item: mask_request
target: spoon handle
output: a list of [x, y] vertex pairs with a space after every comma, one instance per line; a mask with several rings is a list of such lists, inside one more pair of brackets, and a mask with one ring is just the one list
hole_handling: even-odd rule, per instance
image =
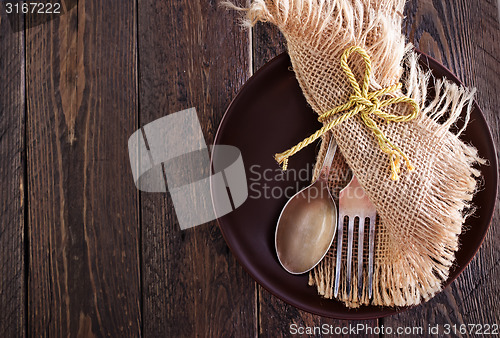
[[336, 152], [337, 146], [337, 145], [334, 138], [330, 133], [330, 138], [328, 148], [325, 156], [323, 162], [322, 166], [318, 180], [322, 181], [326, 183], [327, 183], [330, 172], [331, 166], [332, 163]]

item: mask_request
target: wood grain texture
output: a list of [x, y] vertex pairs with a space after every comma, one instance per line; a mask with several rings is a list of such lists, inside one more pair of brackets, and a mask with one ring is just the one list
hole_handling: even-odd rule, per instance
[[[255, 284], [230, 253], [217, 225], [213, 222], [181, 231], [177, 221], [171, 198], [168, 194], [141, 193], [144, 327], [144, 335], [148, 337], [230, 337], [254, 337], [256, 330], [256, 303]], [[140, 120], [141, 126], [166, 115], [191, 107], [196, 107], [207, 145], [212, 144], [217, 127], [231, 99], [249, 76], [249, 34], [237, 25], [238, 13], [219, 7], [217, 1], [170, 1], [140, 0], [139, 4], [140, 96]]]
[[271, 24], [258, 22], [252, 29], [252, 60], [253, 62], [252, 73], [254, 73], [273, 58], [286, 51], [286, 42], [284, 37], [277, 27]]
[[26, 31], [26, 69], [28, 104], [27, 121], [29, 232], [30, 253], [29, 266], [29, 314], [28, 332], [29, 336], [75, 336], [82, 337], [101, 336], [126, 337], [140, 335], [141, 317], [140, 313], [138, 195], [131, 178], [127, 147], [128, 136], [134, 132], [137, 126], [136, 45], [136, 3], [132, 0], [95, 1], [81, 0], [69, 12], [52, 21], [33, 27]]
[[[251, 32], [238, 26], [239, 13], [219, 8], [218, 1], [90, 0], [64, 0], [67, 12], [51, 20], [26, 22], [28, 29], [23, 33], [23, 20], [9, 20], [0, 5], [0, 208], [0, 336], [154, 337], [158, 336], [215, 337], [290, 336], [290, 324], [306, 327], [327, 325], [344, 326], [360, 323], [333, 320], [306, 313], [284, 303], [257, 285], [234, 259], [214, 222], [181, 232], [169, 194], [138, 193], [132, 181], [126, 141], [137, 128], [165, 115], [190, 107], [196, 107], [207, 143], [211, 145], [217, 127], [228, 104], [251, 74], [285, 49], [283, 38], [274, 26], [259, 23]], [[496, 146], [500, 150], [500, 20], [497, 0], [409, 0], [405, 12], [404, 31], [412, 43], [444, 64], [468, 85], [479, 89], [476, 96], [490, 126]], [[377, 321], [362, 321], [370, 326], [415, 327], [442, 324], [500, 324], [500, 248], [500, 210], [497, 206], [490, 230], [482, 247], [470, 265], [453, 284], [427, 303], [400, 314]]]
[[21, 337], [25, 335], [26, 313], [25, 308], [26, 292], [25, 288], [24, 231], [25, 219], [24, 215], [25, 207], [25, 185], [24, 180], [25, 150], [25, 93], [24, 70], [24, 33], [21, 26], [22, 20], [17, 21], [17, 27], [12, 28], [6, 15], [2, 12], [0, 16], [0, 161], [0, 306], [0, 337]]
[[[466, 0], [432, 1], [413, 1], [408, 2], [405, 13], [406, 17], [405, 30], [410, 41], [423, 51], [429, 54], [451, 69], [466, 85], [477, 88], [476, 100], [483, 111], [490, 127], [497, 149], [497, 157], [500, 143], [500, 97], [497, 90], [500, 85], [500, 32], [497, 1], [483, 1], [471, 2]], [[497, 205], [493, 220], [485, 241], [473, 261], [452, 285], [430, 301], [398, 316], [384, 319], [385, 325], [425, 326], [432, 324], [500, 324], [500, 282], [498, 278], [500, 271], [500, 250], [498, 246], [500, 239], [500, 214], [497, 199]], [[465, 334], [462, 336], [474, 336], [474, 334]]]
[[[304, 328], [310, 327], [314, 328], [317, 327], [322, 328], [324, 324], [329, 327], [348, 327], [350, 323], [352, 325], [362, 324], [374, 328], [378, 326], [378, 320], [354, 321], [342, 321], [314, 315], [301, 310], [299, 310], [275, 297], [258, 285], [258, 294], [259, 310], [258, 314], [259, 326], [259, 335], [266, 337], [281, 337], [288, 336], [295, 331], [291, 330], [291, 325]], [[257, 71], [263, 65], [282, 52], [286, 51], [286, 43], [283, 36], [275, 26], [268, 24], [258, 23], [253, 29], [253, 72]], [[376, 335], [356, 335], [359, 337], [373, 337]], [[344, 335], [347, 337], [352, 335]]]

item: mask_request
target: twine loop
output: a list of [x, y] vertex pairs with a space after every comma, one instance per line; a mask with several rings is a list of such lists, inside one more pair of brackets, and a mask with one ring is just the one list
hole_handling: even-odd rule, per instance
[[[392, 93], [398, 90], [402, 87], [401, 82], [396, 84], [373, 92], [368, 91], [371, 72], [371, 61], [366, 51], [360, 47], [354, 46], [347, 49], [342, 55], [340, 65], [347, 77], [352, 88], [352, 92], [349, 101], [330, 110], [319, 116], [318, 120], [321, 122], [327, 122], [323, 127], [310, 136], [286, 151], [275, 155], [276, 161], [281, 165], [283, 170], [287, 170], [288, 158], [296, 153], [322, 136], [335, 126], [356, 115], [359, 114], [363, 122], [375, 135], [381, 150], [390, 156], [391, 179], [397, 180], [400, 172], [400, 164], [401, 158], [405, 160], [408, 171], [415, 170], [406, 155], [394, 144], [389, 140], [378, 126], [373, 117], [377, 116], [387, 122], [407, 122], [417, 117], [419, 112], [419, 107], [415, 100], [406, 96], [394, 97], [380, 101], [379, 97]], [[365, 70], [361, 86], [357, 81], [347, 62], [350, 55], [356, 51], [363, 59], [365, 66]], [[381, 108], [387, 106], [399, 103], [407, 103], [411, 105], [412, 111], [407, 115], [395, 115], [384, 112]]]

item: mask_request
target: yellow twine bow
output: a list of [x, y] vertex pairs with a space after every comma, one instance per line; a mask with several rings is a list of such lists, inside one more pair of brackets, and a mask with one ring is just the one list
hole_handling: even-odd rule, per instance
[[[320, 129], [313, 134], [285, 152], [274, 155], [276, 160], [281, 165], [283, 170], [287, 170], [288, 158], [313, 142], [335, 126], [354, 116], [359, 113], [363, 122], [375, 135], [382, 151], [390, 156], [391, 173], [392, 171], [391, 179], [397, 180], [400, 169], [400, 158], [402, 157], [406, 162], [408, 170], [414, 170], [414, 168], [405, 154], [394, 144], [387, 138], [370, 115], [372, 114], [384, 119], [388, 122], [405, 122], [416, 118], [419, 112], [419, 107], [416, 101], [406, 96], [391, 98], [384, 100], [379, 100], [378, 97], [394, 92], [402, 87], [401, 83], [372, 92], [368, 92], [371, 69], [371, 61], [366, 51], [360, 47], [354, 46], [344, 51], [341, 60], [341, 68], [346, 75], [352, 87], [353, 91], [348, 102], [342, 105], [336, 107], [326, 112], [319, 117], [319, 121], [323, 122], [327, 120], [331, 117], [341, 112], [346, 112], [326, 124]], [[347, 62], [348, 58], [354, 51], [362, 56], [365, 64], [365, 70], [361, 89], [356, 79]], [[379, 108], [398, 103], [408, 103], [412, 106], [413, 110], [409, 115], [400, 115], [388, 114]]]

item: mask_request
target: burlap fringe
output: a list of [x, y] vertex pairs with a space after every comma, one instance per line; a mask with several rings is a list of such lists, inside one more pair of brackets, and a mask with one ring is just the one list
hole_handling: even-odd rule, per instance
[[[373, 73], [371, 84], [371, 89], [379, 89], [392, 84], [399, 80], [404, 84], [406, 95], [416, 100], [420, 105], [422, 114], [411, 124], [420, 130], [425, 130], [422, 140], [431, 142], [436, 151], [426, 157], [425, 163], [432, 163], [433, 168], [423, 168], [432, 171], [433, 184], [425, 187], [417, 217], [413, 217], [409, 226], [419, 231], [409, 231], [412, 241], [407, 240], [399, 234], [393, 239], [394, 232], [401, 230], [382, 218], [377, 229], [373, 300], [369, 301], [365, 287], [362, 298], [358, 299], [356, 287], [358, 277], [355, 272], [351, 297], [345, 293], [346, 276], [342, 275], [340, 299], [350, 308], [369, 303], [387, 306], [403, 306], [414, 305], [430, 298], [442, 288], [442, 283], [447, 279], [458, 245], [458, 237], [465, 219], [473, 210], [471, 203], [480, 173], [473, 165], [481, 161], [475, 149], [458, 140], [469, 119], [474, 91], [459, 87], [451, 82], [440, 80], [434, 81], [435, 97], [429, 101], [427, 96], [430, 74], [423, 71], [419, 66], [412, 46], [406, 45], [400, 30], [405, 0], [254, 0], [247, 10], [246, 24], [251, 26], [259, 21], [274, 23], [282, 31], [287, 40], [294, 70], [306, 98], [316, 112], [321, 113], [333, 107], [331, 100], [318, 99], [332, 92], [331, 88], [322, 92], [323, 87], [317, 87], [318, 92], [311, 92], [309, 74], [298, 74], [309, 66], [302, 63], [314, 62], [296, 56], [306, 55], [310, 58], [317, 53], [318, 59], [331, 57], [327, 62], [335, 64], [343, 51], [350, 46], [357, 45], [366, 49], [371, 57]], [[319, 294], [332, 299], [335, 267], [335, 247], [325, 258], [310, 274], [309, 284], [316, 285]], [[449, 130], [454, 126], [465, 109], [464, 127], [453, 135]], [[327, 139], [325, 138], [319, 153], [315, 173], [316, 177], [325, 151]], [[346, 161], [359, 178], [364, 176], [354, 161], [347, 156]], [[330, 86], [338, 86], [333, 73]], [[369, 198], [375, 194], [365, 185]], [[392, 248], [396, 239], [401, 249]], [[372, 199], [378, 209], [381, 202]], [[410, 246], [419, 243], [418, 250]], [[403, 74], [403, 63], [408, 70]], [[366, 273], [360, 278], [367, 279]], [[341, 94], [343, 89], [335, 89]]]

